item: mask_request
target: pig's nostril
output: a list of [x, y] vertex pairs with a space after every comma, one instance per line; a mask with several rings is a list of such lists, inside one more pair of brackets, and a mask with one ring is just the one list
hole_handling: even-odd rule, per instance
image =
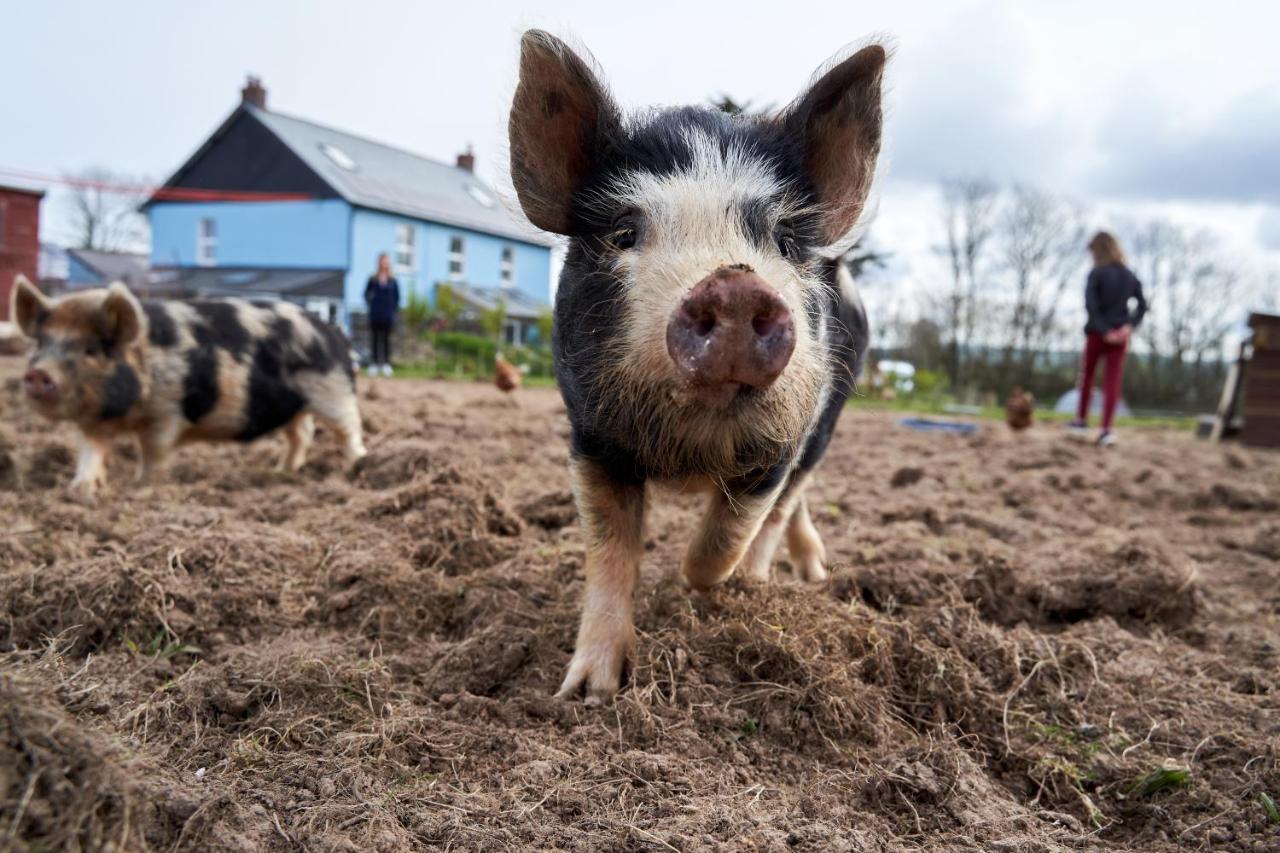
[[781, 331], [786, 324], [786, 316], [783, 311], [771, 310], [757, 315], [753, 318], [752, 325], [757, 336], [761, 338], [769, 337]]
[[701, 337], [706, 337], [710, 335], [715, 328], [717, 323], [716, 319], [714, 315], [707, 314], [695, 319], [693, 325], [693, 329], [696, 334]]

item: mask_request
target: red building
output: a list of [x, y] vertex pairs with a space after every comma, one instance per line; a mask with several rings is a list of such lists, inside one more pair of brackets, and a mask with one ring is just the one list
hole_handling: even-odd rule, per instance
[[0, 186], [0, 321], [8, 319], [11, 287], [16, 276], [21, 273], [34, 282], [38, 280], [39, 235], [39, 206], [44, 193], [39, 190]]

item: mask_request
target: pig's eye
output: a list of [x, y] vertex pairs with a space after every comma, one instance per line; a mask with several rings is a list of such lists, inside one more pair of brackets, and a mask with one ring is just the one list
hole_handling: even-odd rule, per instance
[[794, 231], [788, 226], [783, 225], [779, 227], [776, 237], [777, 246], [780, 253], [785, 259], [794, 260], [799, 257], [799, 249]]
[[84, 344], [83, 351], [86, 356], [95, 357], [101, 355], [103, 351], [101, 343], [97, 341], [89, 341]]
[[638, 224], [634, 217], [628, 216], [622, 216], [614, 222], [613, 229], [607, 239], [614, 247], [620, 250], [627, 250], [635, 247], [638, 240]]

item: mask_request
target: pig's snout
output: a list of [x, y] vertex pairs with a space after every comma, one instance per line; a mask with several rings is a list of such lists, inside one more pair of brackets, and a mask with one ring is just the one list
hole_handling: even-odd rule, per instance
[[22, 380], [24, 389], [28, 395], [35, 399], [48, 401], [56, 398], [58, 389], [57, 383], [46, 371], [36, 368], [32, 368], [25, 373]]
[[721, 267], [697, 284], [673, 313], [667, 328], [667, 348], [671, 357], [705, 402], [723, 405], [731, 400], [742, 384], [762, 390], [774, 382], [788, 363], [795, 346], [795, 328], [791, 313], [776, 291], [746, 267]]

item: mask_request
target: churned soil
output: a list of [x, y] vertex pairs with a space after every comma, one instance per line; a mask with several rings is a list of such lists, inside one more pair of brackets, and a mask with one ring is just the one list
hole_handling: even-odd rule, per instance
[[133, 451], [122, 441], [110, 472], [111, 492], [89, 507], [64, 496], [76, 453], [71, 431], [37, 422], [21, 405], [13, 357], [0, 362], [0, 848], [114, 850], [634, 850], [865, 850], [1280, 849], [1280, 815], [1268, 814], [1266, 794], [1280, 801], [1280, 456], [1207, 444], [1173, 431], [1127, 432], [1114, 450], [1075, 444], [1050, 426], [1015, 435], [993, 422], [971, 437], [910, 432], [891, 415], [848, 408], [810, 498], [833, 565], [828, 584], [799, 586], [783, 563], [773, 586], [733, 581], [704, 597], [685, 593], [672, 575], [699, 515], [696, 498], [660, 495], [649, 516], [637, 610], [639, 649], [628, 687], [611, 707], [593, 709], [551, 698], [572, 652], [584, 554], [565, 475], [567, 422], [553, 389], [525, 389], [508, 398], [489, 385], [360, 380], [370, 455], [351, 471], [324, 431], [300, 474], [273, 470], [284, 441], [182, 448], [158, 484], [132, 485]]

